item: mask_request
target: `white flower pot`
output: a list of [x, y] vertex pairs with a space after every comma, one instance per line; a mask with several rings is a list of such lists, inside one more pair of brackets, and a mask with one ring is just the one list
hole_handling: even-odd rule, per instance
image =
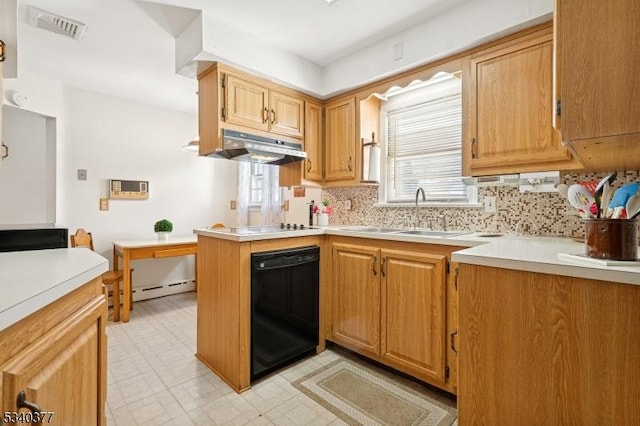
[[157, 232], [157, 236], [159, 241], [164, 241], [168, 240], [170, 233], [171, 232]]
[[329, 223], [329, 215], [326, 213], [322, 213], [318, 214], [318, 225], [321, 226], [327, 226]]

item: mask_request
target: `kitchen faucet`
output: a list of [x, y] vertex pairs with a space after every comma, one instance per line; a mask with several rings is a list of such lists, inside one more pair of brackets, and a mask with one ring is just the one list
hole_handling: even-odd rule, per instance
[[414, 226], [415, 228], [419, 228], [420, 222], [418, 212], [418, 197], [421, 192], [422, 194], [422, 201], [426, 201], [426, 198], [425, 193], [422, 187], [418, 187], [416, 192], [415, 201], [415, 211]]

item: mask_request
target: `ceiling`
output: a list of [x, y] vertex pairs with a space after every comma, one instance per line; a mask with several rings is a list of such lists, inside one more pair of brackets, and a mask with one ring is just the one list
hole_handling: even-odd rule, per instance
[[[19, 70], [24, 69], [61, 82], [66, 85], [132, 99], [193, 113], [197, 110], [197, 81], [175, 73], [175, 37], [202, 11], [231, 26], [278, 48], [306, 59], [321, 67], [327, 67], [334, 61], [425, 21], [431, 17], [466, 0], [339, 0], [330, 6], [323, 0], [164, 0], [148, 1], [126, 0], [27, 0], [19, 2], [18, 16]], [[27, 25], [28, 6], [33, 6], [88, 24], [83, 38], [78, 41]]]

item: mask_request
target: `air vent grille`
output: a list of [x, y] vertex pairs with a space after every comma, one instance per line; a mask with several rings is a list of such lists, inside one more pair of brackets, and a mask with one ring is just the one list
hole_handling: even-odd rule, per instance
[[86, 24], [67, 18], [39, 9], [34, 7], [30, 7], [29, 12], [29, 24], [34, 27], [40, 28], [78, 40], [80, 40], [83, 35], [86, 28]]

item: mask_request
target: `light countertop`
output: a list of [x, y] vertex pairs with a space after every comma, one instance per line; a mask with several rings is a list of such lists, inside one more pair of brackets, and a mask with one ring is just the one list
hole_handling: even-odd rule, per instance
[[121, 240], [113, 241], [113, 245], [118, 247], [125, 248], [155, 247], [160, 247], [168, 245], [185, 244], [192, 244], [197, 242], [196, 236], [192, 235], [186, 236], [171, 236], [165, 240], [154, 239], [136, 240]]
[[8, 327], [88, 282], [108, 270], [108, 260], [87, 248], [73, 248], [71, 249], [54, 249], [12, 252], [0, 253], [0, 331]]
[[271, 232], [257, 232], [235, 233], [228, 228], [217, 228], [213, 229], [205, 228], [198, 228], [193, 230], [194, 234], [233, 241], [242, 242], [296, 237], [318, 235], [326, 234], [324, 228], [318, 228], [299, 230], [292, 230], [284, 232], [279, 231]]
[[452, 261], [462, 263], [583, 278], [640, 285], [640, 266], [606, 266], [578, 260], [566, 260], [557, 258], [559, 253], [572, 254], [584, 254], [584, 243], [578, 242], [571, 238], [557, 237], [504, 235], [495, 237], [487, 236], [492, 234], [475, 233], [471, 232], [447, 238], [394, 233], [368, 232], [357, 230], [357, 226], [333, 225], [310, 230], [237, 235], [232, 234], [228, 231], [219, 231], [211, 229], [197, 229], [193, 232], [199, 235], [238, 241], [248, 241], [324, 234], [394, 241], [455, 246], [461, 248], [452, 254]]

